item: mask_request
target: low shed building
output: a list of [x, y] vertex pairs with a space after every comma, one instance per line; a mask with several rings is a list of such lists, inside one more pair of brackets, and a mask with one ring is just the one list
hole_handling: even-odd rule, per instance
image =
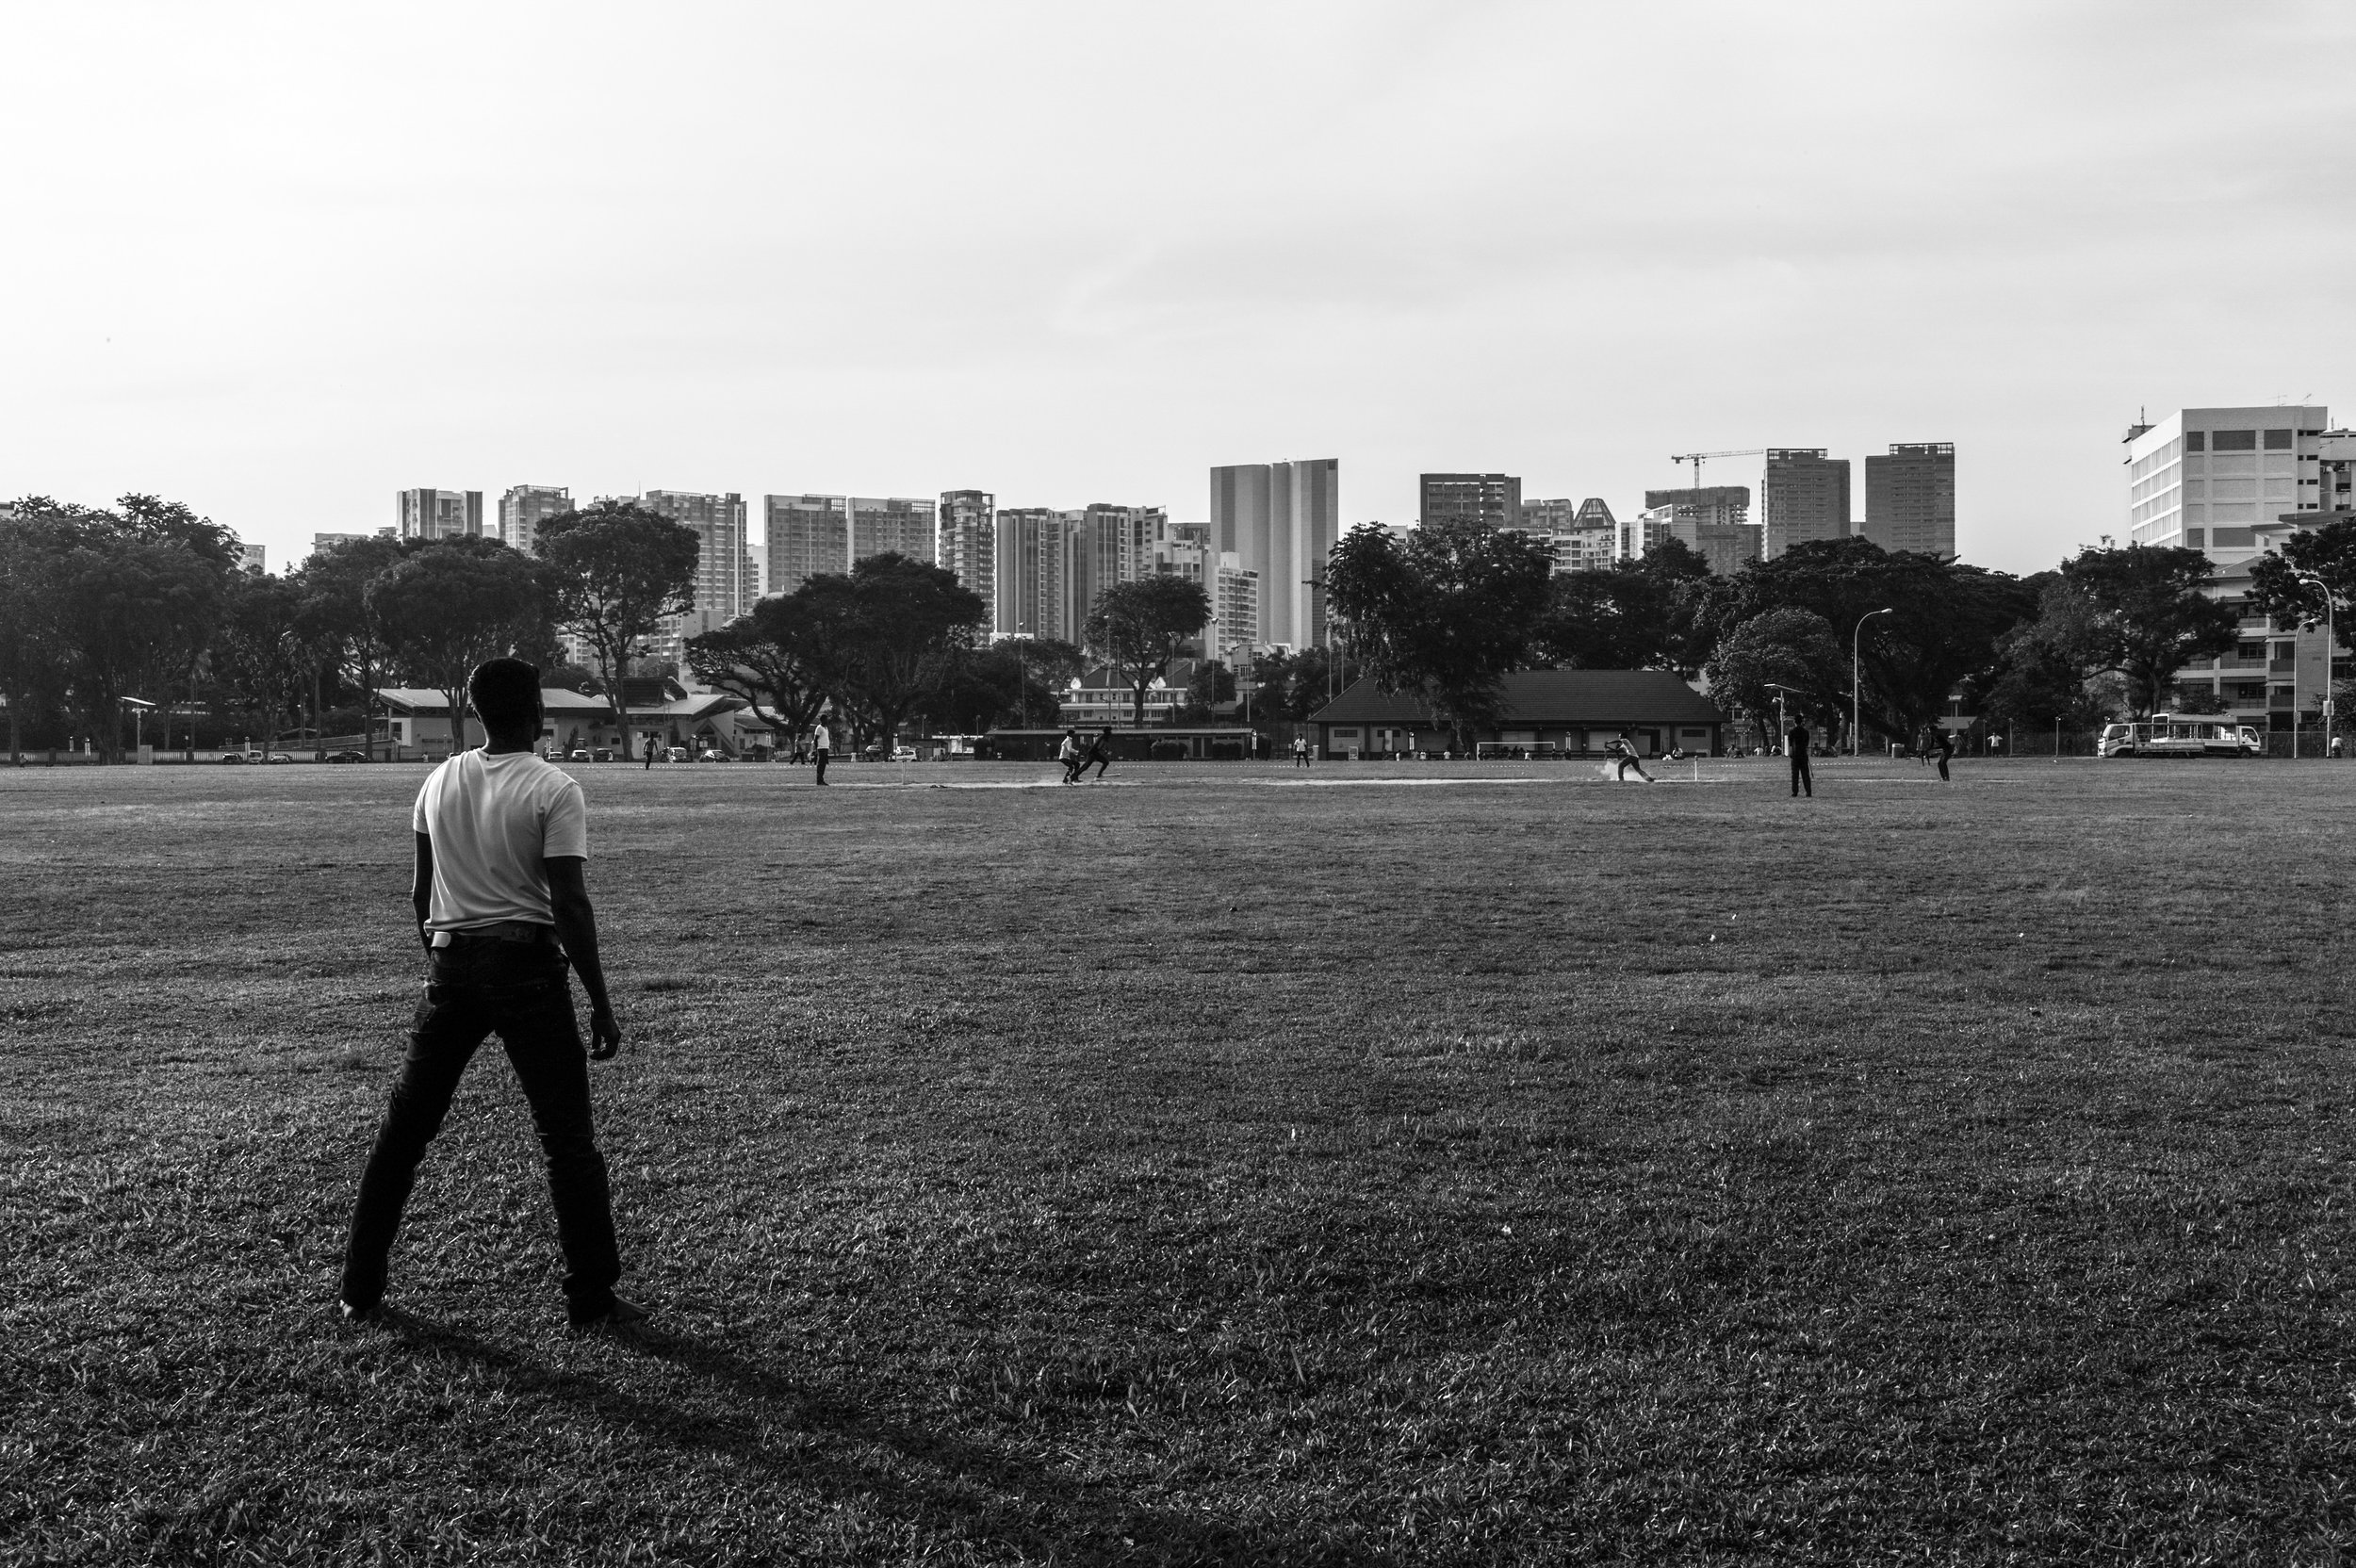
[[[1554, 670], [1519, 672], [1504, 677], [1500, 722], [1468, 737], [1483, 755], [1595, 756], [1624, 731], [1642, 754], [1652, 757], [1676, 749], [1706, 755], [1720, 755], [1727, 718], [1676, 675], [1660, 671]], [[1322, 756], [1334, 759], [1438, 755], [1457, 749], [1452, 729], [1433, 722], [1428, 707], [1413, 696], [1386, 694], [1370, 679], [1362, 678], [1311, 717]]]

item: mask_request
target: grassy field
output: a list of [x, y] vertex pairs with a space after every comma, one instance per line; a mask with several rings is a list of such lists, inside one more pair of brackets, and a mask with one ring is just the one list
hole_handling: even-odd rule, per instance
[[659, 1305], [661, 1331], [635, 1342], [564, 1334], [551, 1222], [521, 1101], [496, 1050], [481, 1056], [422, 1180], [394, 1267], [397, 1329], [347, 1329], [331, 1313], [341, 1226], [419, 979], [405, 898], [412, 767], [0, 773], [0, 1560], [47, 1562], [2315, 1562], [2356, 1551], [2356, 1333], [2345, 877], [2356, 774], [2320, 763], [1965, 763], [1948, 789], [1910, 763], [1830, 761], [1813, 802], [1791, 802], [1769, 764], [1703, 763], [1651, 790], [1604, 786], [1593, 767], [1118, 767], [1105, 786], [1028, 789], [1043, 767], [844, 767], [824, 793], [788, 768], [587, 768], [597, 896], [629, 1044], [595, 1075], [631, 1289]]

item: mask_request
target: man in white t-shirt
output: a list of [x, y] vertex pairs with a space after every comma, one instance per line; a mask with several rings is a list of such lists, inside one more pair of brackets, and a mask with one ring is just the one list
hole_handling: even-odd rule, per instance
[[[610, 1059], [621, 1043], [598, 955], [594, 911], [585, 890], [586, 812], [580, 784], [532, 751], [543, 721], [537, 669], [518, 659], [486, 661], [468, 678], [470, 704], [489, 737], [483, 748], [458, 752], [429, 776], [416, 802], [413, 906], [432, 968], [404, 1061], [362, 1177], [352, 1220], [341, 1288], [342, 1315], [362, 1320], [380, 1310], [389, 1255], [418, 1164], [440, 1127], [467, 1062], [485, 1037], [497, 1032], [531, 1107], [556, 1211], [570, 1322], [577, 1328], [628, 1326], [648, 1315], [613, 1292], [620, 1272], [605, 1163], [594, 1140], [586, 1058]], [[568, 961], [591, 1001], [591, 1047], [585, 1055], [565, 976]]]
[[826, 724], [822, 720], [813, 725], [811, 742], [815, 772], [814, 781], [818, 786], [826, 784], [826, 772], [831, 750], [831, 735]]

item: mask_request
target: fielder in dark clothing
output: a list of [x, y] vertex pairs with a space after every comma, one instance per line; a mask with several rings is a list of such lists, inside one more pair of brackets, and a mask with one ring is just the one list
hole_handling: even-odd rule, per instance
[[1108, 770], [1112, 755], [1113, 731], [1108, 726], [1101, 730], [1100, 736], [1091, 742], [1081, 765], [1080, 776], [1085, 776], [1089, 766], [1095, 766], [1097, 779], [1101, 781]]
[[[360, 1181], [347, 1244], [339, 1307], [349, 1321], [376, 1315], [384, 1295], [390, 1252], [420, 1161], [442, 1124], [462, 1074], [483, 1039], [497, 1031], [527, 1101], [544, 1155], [566, 1271], [562, 1283], [575, 1328], [628, 1326], [648, 1314], [614, 1294], [620, 1271], [604, 1160], [595, 1142], [586, 1060], [612, 1058], [621, 1040], [601, 972], [594, 912], [584, 887], [585, 809], [579, 783], [532, 754], [542, 718], [536, 668], [504, 657], [476, 668], [467, 688], [489, 738], [485, 747], [459, 753], [430, 776], [416, 806], [413, 908], [432, 966], [404, 1061]], [[568, 961], [591, 1001], [591, 1048], [584, 1054], [566, 979]]]
[[1792, 796], [1797, 797], [1805, 792], [1812, 799], [1812, 777], [1810, 768], [1810, 734], [1802, 723], [1794, 723], [1786, 735], [1787, 750], [1790, 760]]
[[1939, 777], [1943, 781], [1950, 781], [1949, 762], [1955, 752], [1953, 736], [1942, 727], [1935, 727], [1932, 731], [1937, 751], [1937, 764]]

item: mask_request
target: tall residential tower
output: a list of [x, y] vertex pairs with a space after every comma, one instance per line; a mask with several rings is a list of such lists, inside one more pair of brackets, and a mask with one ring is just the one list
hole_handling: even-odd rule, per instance
[[1951, 443], [1891, 444], [1887, 455], [1865, 458], [1866, 513], [1862, 531], [1865, 537], [1885, 550], [1927, 553], [1952, 559], [1955, 554], [1955, 449]]

